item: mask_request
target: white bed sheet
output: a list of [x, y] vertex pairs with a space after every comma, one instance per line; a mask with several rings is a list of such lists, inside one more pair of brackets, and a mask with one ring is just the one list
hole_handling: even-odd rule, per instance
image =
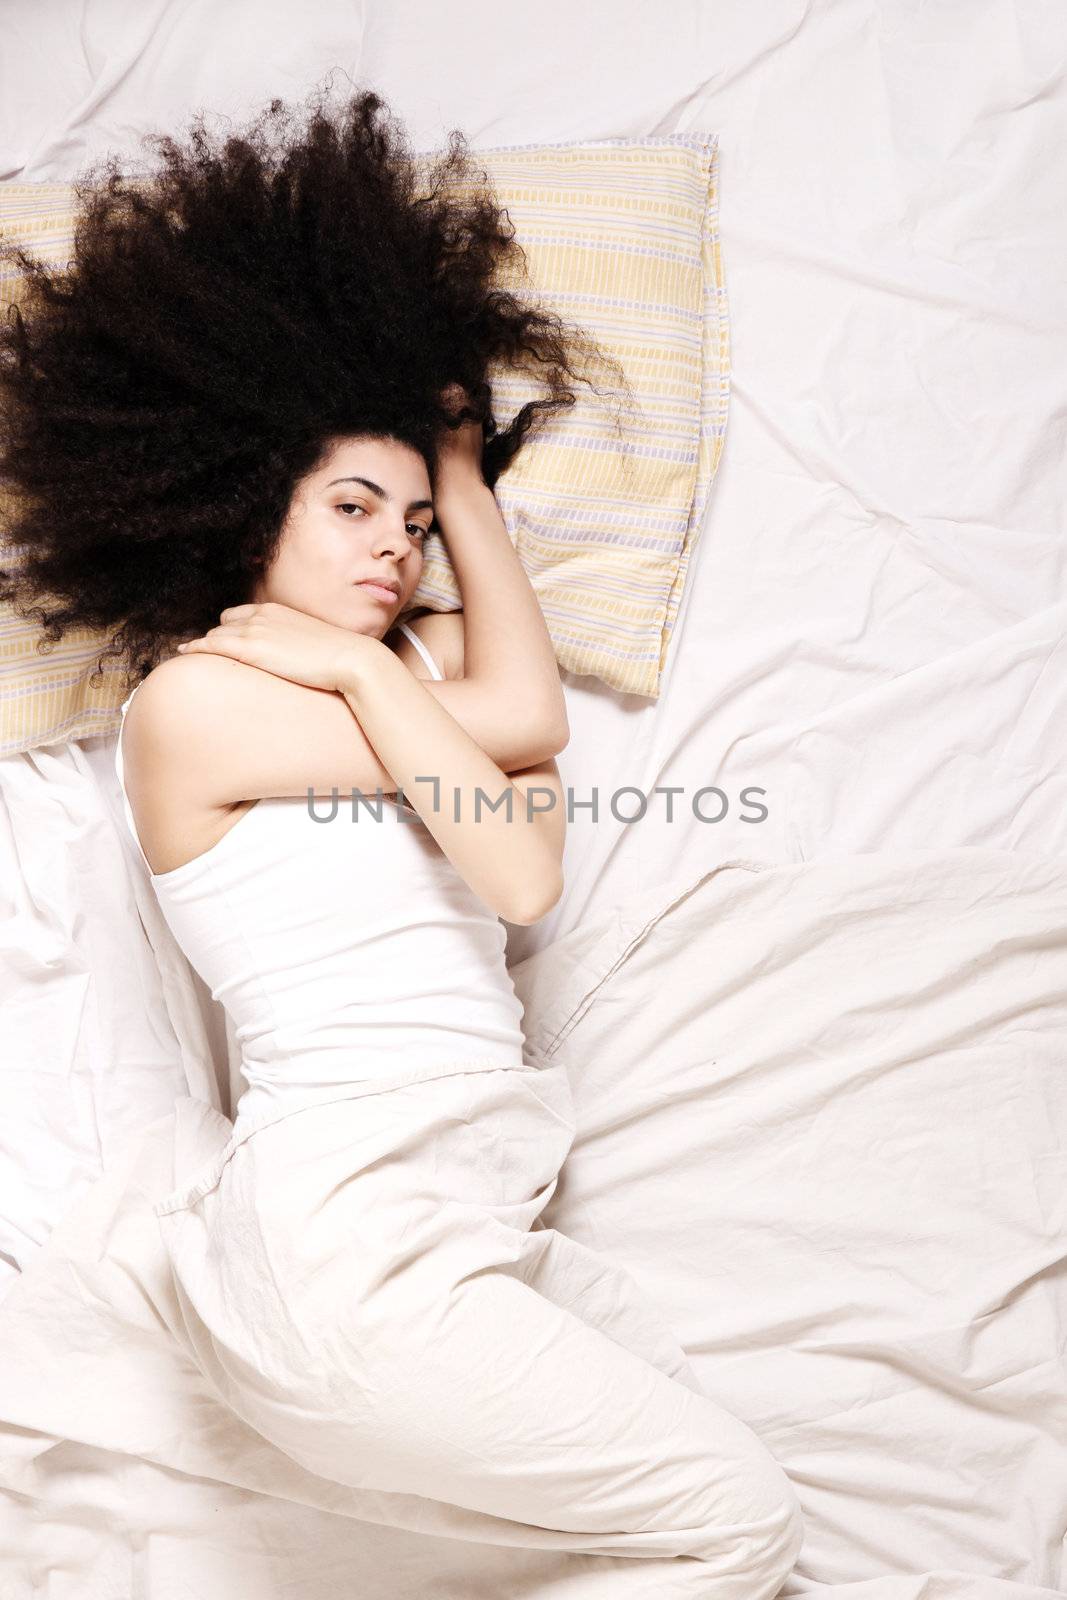
[[[579, 809], [569, 831], [564, 899], [539, 925], [509, 931], [511, 961], [570, 952], [580, 979], [582, 940], [624, 925], [628, 908], [737, 857], [785, 873], [852, 853], [899, 862], [914, 850], [1016, 852], [1020, 871], [1067, 858], [1063, 422], [1067, 376], [1067, 285], [1063, 277], [1067, 33], [1058, 3], [973, 0], [931, 8], [678, 1], [670, 8], [549, 0], [534, 11], [421, 3], [93, 3], [44, 7], [8, 0], [0, 65], [0, 179], [68, 179], [106, 149], [135, 154], [142, 131], [180, 124], [200, 104], [236, 116], [274, 94], [297, 98], [330, 71], [379, 88], [424, 149], [458, 125], [479, 145], [711, 129], [720, 135], [720, 214], [732, 343], [730, 426], [657, 703], [564, 675], [573, 738], [559, 765], [578, 802], [600, 792], [600, 820]], [[122, 837], [109, 738], [0, 761], [6, 918], [5, 1018], [16, 1018], [1, 1078], [0, 1189], [15, 1198], [0, 1246], [12, 1277], [129, 1133], [151, 1122], [180, 1086], [228, 1111], [233, 1055], [199, 983], [175, 959]], [[1055, 1569], [1049, 1547], [1026, 1549], [1025, 1507], [1009, 1515], [1001, 1543], [963, 1540], [946, 1564], [925, 1510], [900, 1524], [910, 1545], [890, 1578], [847, 1507], [840, 1515], [807, 1485], [818, 1528], [807, 1578], [842, 1600], [1034, 1599]], [[611, 1225], [632, 1216], [642, 1144], [621, 1142], [589, 1190], [564, 1187], [558, 1225], [629, 1257], [682, 1313], [678, 1331], [697, 1349], [712, 1348], [694, 1261], [664, 1254], [679, 1220], [668, 1204], [646, 1233]], [[198, 1516], [194, 1487], [135, 1461], [99, 1481], [75, 1446], [55, 1446], [73, 1504], [136, 1482], [175, 1522], [149, 1521], [161, 1595], [217, 1560], [245, 1578], [265, 1561], [263, 1540], [301, 1510], [246, 1505], [232, 1548], [196, 1552], [180, 1519]], [[673, 823], [655, 795], [640, 823], [613, 819], [609, 797], [627, 784], [650, 794], [655, 785], [682, 785]], [[691, 814], [691, 795], [710, 783], [726, 790], [731, 813], [715, 825]], [[649, 1123], [664, 1170], [686, 1128], [664, 1119]], [[744, 786], [765, 789], [766, 822], [739, 820]], [[1062, 1126], [1064, 1084], [1047, 1074], [1050, 1125]], [[1050, 980], [1042, 1024], [1063, 1025], [1062, 994]], [[1057, 927], [1060, 888], [1053, 873], [1044, 892], [1047, 930]], [[871, 1032], [893, 1018], [884, 995], [870, 1006]], [[593, 1123], [576, 1144], [575, 1169], [597, 1146]], [[333, 1596], [327, 1558], [307, 1594]], [[1063, 1149], [1026, 1147], [1031, 1163], [1061, 1161]], [[753, 1003], [766, 992], [758, 959], [750, 971]], [[97, 1546], [101, 1569], [129, 1556]], [[753, 1105], [753, 1129], [765, 1130], [769, 1105]], [[1048, 1225], [1063, 1249], [1062, 1212]]]

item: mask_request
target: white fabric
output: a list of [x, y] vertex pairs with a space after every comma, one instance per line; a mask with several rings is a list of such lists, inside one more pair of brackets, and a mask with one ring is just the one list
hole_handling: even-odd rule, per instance
[[[1045, 1600], [1064, 1591], [1063, 1530], [1067, 1522], [1067, 1279], [1063, 1272], [1067, 1102], [1062, 1089], [1067, 862], [1006, 852], [965, 850], [839, 857], [775, 868], [744, 859], [676, 879], [523, 963], [513, 974], [530, 1022], [531, 1073], [450, 1074], [432, 1090], [393, 1090], [286, 1117], [237, 1144], [226, 1121], [189, 1099], [153, 1126], [40, 1251], [4, 1301], [0, 1415], [31, 1430], [0, 1429], [13, 1581], [48, 1561], [76, 1577], [70, 1594], [102, 1596], [137, 1549], [161, 1597], [184, 1582], [200, 1600], [224, 1600], [240, 1579], [259, 1596], [363, 1594], [589, 1600], [656, 1593], [643, 1560], [611, 1562], [568, 1540], [453, 1516], [435, 1497], [386, 1499], [408, 1465], [395, 1454], [427, 1423], [431, 1463], [463, 1445], [445, 1396], [432, 1385], [437, 1350], [461, 1366], [455, 1405], [495, 1437], [465, 1433], [470, 1472], [512, 1462], [507, 1446], [542, 1410], [503, 1410], [512, 1385], [529, 1381], [538, 1328], [564, 1304], [685, 1384], [680, 1349], [706, 1395], [753, 1430], [788, 1474], [804, 1507], [804, 1544], [782, 1593], [856, 1600]], [[367, 1398], [374, 1369], [374, 1403], [391, 1418], [383, 1476], [342, 1492], [320, 1469], [349, 1451], [353, 1396]], [[588, 1440], [590, 1405], [620, 1370], [600, 1353], [562, 1378]], [[376, 1320], [408, 1295], [434, 1300], [432, 1348], [418, 1319]], [[631, 1482], [656, 1497], [668, 1479], [647, 1431], [644, 1468]], [[196, 1367], [182, 1355], [190, 1342], [244, 1419], [222, 1413]], [[550, 1301], [512, 1328], [507, 1300], [524, 1282]], [[592, 1477], [620, 1462], [615, 1422], [585, 1460]], [[470, 1324], [468, 1290], [502, 1290], [491, 1316]], [[322, 1397], [324, 1347], [353, 1381]], [[352, 1243], [345, 1270], [325, 1270], [325, 1247], [340, 1233]], [[277, 1405], [301, 1356], [299, 1399], [290, 1412]], [[279, 1430], [299, 1465], [262, 1444], [262, 1427]], [[278, 1184], [283, 1144], [298, 1160], [292, 1183]], [[251, 1386], [245, 1364], [274, 1362], [269, 1382]], [[226, 1223], [243, 1217], [238, 1252]]]
[[546, 1220], [631, 1270], [663, 1310], [707, 1392], [750, 1424], [786, 1469], [805, 1509], [805, 1545], [782, 1594], [857, 1600], [1041, 1600], [1067, 1592], [1067, 1093], [1063, 1066], [1067, 1024], [1067, 858], [1007, 850], [937, 848], [889, 853], [826, 852], [819, 861], [772, 866], [747, 858], [685, 871], [513, 969], [534, 1058], [568, 1065], [579, 1132]]
[[[720, 211], [732, 350], [731, 410], [724, 452], [656, 704], [565, 676], [571, 739], [559, 767], [579, 800], [600, 787], [600, 816], [573, 815], [561, 903], [538, 924], [508, 930], [513, 976], [535, 1039], [563, 1033], [579, 1128], [545, 1220], [630, 1268], [668, 1319], [706, 1391], [750, 1424], [790, 1473], [805, 1511], [805, 1542], [788, 1590], [838, 1600], [1041, 1600], [1065, 1592], [1061, 1390], [1064, 1280], [1063, 861], [1067, 858], [1063, 419], [1067, 404], [1063, 175], [1067, 114], [1061, 0], [951, 0], [932, 8], [675, 0], [670, 13], [598, 0], [442, 7], [429, 0], [307, 0], [297, 29], [283, 0], [96, 0], [68, 9], [8, 0], [0, 62], [0, 170], [6, 178], [67, 179], [110, 148], [137, 156], [143, 131], [178, 127], [197, 105], [232, 118], [278, 94], [297, 98], [327, 76], [380, 89], [423, 149], [458, 125], [478, 146], [708, 129], [720, 134]], [[12, 1284], [137, 1129], [160, 1119], [181, 1089], [226, 1111], [240, 1080], [210, 996], [177, 950], [122, 823], [109, 738], [31, 752], [0, 763], [0, 881], [5, 889], [0, 1244]], [[202, 1435], [170, 1409], [164, 1372], [123, 1452], [79, 1442], [87, 1391], [46, 1436], [3, 1440], [24, 1497], [6, 1503], [0, 1593], [24, 1600], [109, 1600], [139, 1586], [150, 1600], [290, 1600], [593, 1600], [619, 1595], [618, 1563], [432, 1537], [339, 1515], [303, 1491], [283, 1499], [164, 1464], [167, 1450]], [[711, 825], [654, 797], [641, 822], [619, 787], [717, 783], [730, 797], [729, 818]], [[691, 897], [698, 923], [663, 915], [680, 881], [741, 857], [759, 892]], [[765, 788], [766, 822], [741, 822], [745, 785]], [[113, 1360], [140, 1385], [144, 1350], [134, 1336]]]
[[[459, 875], [417, 813], [406, 813], [395, 799], [378, 795], [357, 803], [340, 796], [308, 802], [305, 797], [259, 799], [211, 848], [168, 872], [153, 873], [143, 851], [124, 783], [122, 727], [136, 688], [124, 703], [114, 763], [127, 821], [174, 940], [232, 1021], [246, 1088], [236, 1107], [239, 1126], [289, 1106], [332, 1095], [357, 1079], [401, 1076], [411, 1084], [453, 1065], [511, 1066], [523, 1064], [522, 1011], [506, 966], [506, 933], [498, 917]], [[435, 679], [444, 676], [423, 650]]]
[[398, 624], [399, 631], [403, 632], [419, 653], [434, 679], [439, 680], [443, 679], [444, 675], [438, 667], [427, 647], [415, 632], [405, 623]]
[[674, 1338], [628, 1273], [539, 1221], [575, 1132], [566, 1069], [530, 1067], [451, 1071], [414, 1085], [381, 1080], [240, 1132], [186, 1100], [135, 1149], [127, 1174], [94, 1186], [73, 1225], [59, 1230], [4, 1300], [0, 1462], [12, 1488], [38, 1452], [18, 1430], [60, 1428], [91, 1445], [150, 1458], [198, 1477], [453, 1541], [567, 1553], [606, 1577], [611, 1592], [723, 1600], [770, 1600], [793, 1564], [803, 1535], [796, 1497], [785, 1475], [750, 1429], [704, 1395]]

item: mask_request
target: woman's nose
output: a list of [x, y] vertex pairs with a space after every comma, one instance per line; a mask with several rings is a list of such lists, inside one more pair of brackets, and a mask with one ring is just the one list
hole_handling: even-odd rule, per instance
[[389, 527], [381, 530], [374, 547], [379, 552], [388, 552], [399, 555], [405, 552], [409, 545], [406, 529], [402, 527], [398, 529]]

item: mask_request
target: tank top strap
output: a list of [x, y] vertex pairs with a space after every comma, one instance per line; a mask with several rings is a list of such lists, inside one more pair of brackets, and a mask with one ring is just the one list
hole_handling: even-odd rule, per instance
[[438, 668], [426, 646], [422, 641], [407, 624], [401, 623], [397, 626], [407, 637], [415, 647], [430, 671], [435, 680], [443, 680], [444, 674]]
[[119, 787], [121, 802], [130, 833], [147, 871], [150, 875], [154, 875], [140, 841], [125, 786], [122, 747], [122, 737], [127, 709], [141, 684], [138, 684], [122, 704], [120, 714], [120, 720], [114, 758], [114, 765]]

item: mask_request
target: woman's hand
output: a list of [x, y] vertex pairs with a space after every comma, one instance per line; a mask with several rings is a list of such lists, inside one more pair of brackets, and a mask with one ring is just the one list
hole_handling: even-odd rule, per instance
[[337, 626], [281, 603], [271, 601], [230, 606], [220, 613], [220, 624], [201, 636], [177, 645], [180, 653], [213, 653], [227, 656], [309, 687], [337, 691], [350, 682], [353, 668], [362, 658], [361, 653], [384, 647], [379, 639]]
[[[483, 483], [482, 462], [484, 447], [483, 425], [480, 421], [467, 419], [456, 430], [443, 426], [438, 430], [436, 492], [440, 493], [456, 485], [474, 482]], [[440, 399], [453, 415], [471, 404], [466, 390], [459, 383], [451, 383], [441, 392]]]

